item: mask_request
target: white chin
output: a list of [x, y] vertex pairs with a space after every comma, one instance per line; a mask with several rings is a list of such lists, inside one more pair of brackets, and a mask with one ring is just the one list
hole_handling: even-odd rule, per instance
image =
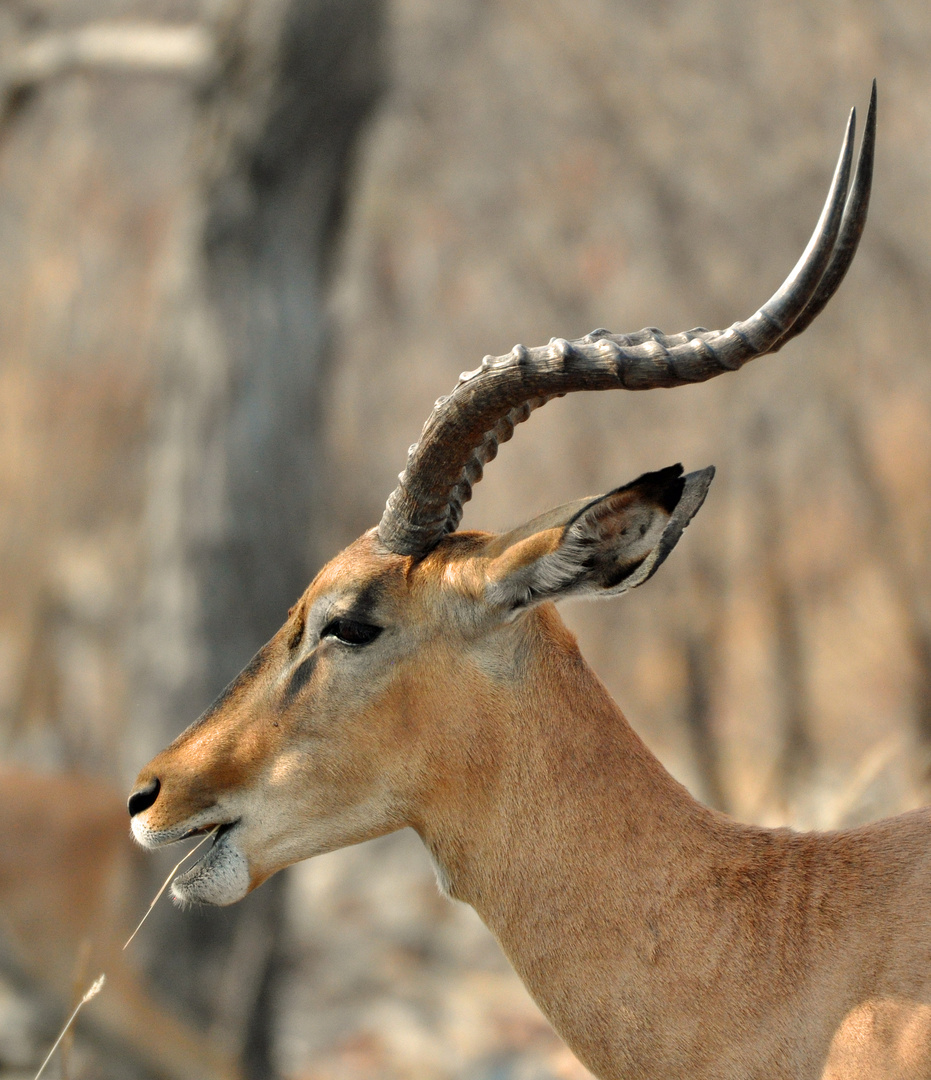
[[218, 839], [205, 856], [198, 861], [192, 868], [173, 881], [171, 891], [176, 900], [183, 904], [192, 903], [220, 906], [229, 905], [243, 898], [249, 892], [250, 880], [247, 861], [241, 852], [231, 842], [229, 835], [225, 834]]

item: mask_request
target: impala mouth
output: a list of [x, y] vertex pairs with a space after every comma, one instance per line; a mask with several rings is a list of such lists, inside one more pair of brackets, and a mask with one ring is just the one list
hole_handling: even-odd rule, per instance
[[216, 832], [206, 852], [186, 871], [174, 879], [171, 887], [172, 895], [181, 904], [195, 903], [224, 906], [233, 903], [246, 895], [250, 887], [250, 877], [247, 860], [238, 845], [235, 830], [242, 823], [240, 819], [218, 825], [205, 825], [190, 830], [184, 835], [184, 839], [210, 833], [215, 828]]
[[218, 823], [208, 824], [192, 828], [183, 834], [178, 840], [173, 842], [179, 842], [190, 839], [209, 834], [215, 830], [214, 844], [227, 832], [240, 822], [240, 818], [233, 821], [224, 823]]

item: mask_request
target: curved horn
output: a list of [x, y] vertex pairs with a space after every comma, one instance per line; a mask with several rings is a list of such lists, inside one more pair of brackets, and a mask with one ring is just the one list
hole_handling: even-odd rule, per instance
[[861, 149], [849, 198], [847, 194], [853, 151], [855, 110], [851, 111], [840, 155], [824, 208], [804, 254], [779, 290], [751, 317], [724, 330], [695, 329], [671, 336], [651, 327], [629, 335], [615, 335], [601, 328], [577, 340], [552, 339], [549, 345], [530, 349], [520, 344], [503, 357], [485, 356], [480, 369], [462, 374], [451, 395], [439, 399], [423, 430], [420, 442], [410, 448], [407, 464], [378, 527], [379, 540], [392, 552], [422, 557], [459, 524], [464, 504], [501, 443], [511, 438], [515, 426], [551, 399], [574, 391], [613, 389], [641, 390], [704, 381], [778, 349], [815, 319], [839, 285], [854, 256], [865, 221], [869, 199], [875, 138], [876, 87], [874, 82]]

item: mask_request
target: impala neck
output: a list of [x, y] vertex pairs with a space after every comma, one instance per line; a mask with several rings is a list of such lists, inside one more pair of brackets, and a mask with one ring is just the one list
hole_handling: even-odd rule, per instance
[[[443, 781], [417, 826], [451, 895], [472, 905], [490, 928], [536, 1000], [573, 1050], [600, 1075], [639, 1075], [630, 1031], [662, 1027], [662, 1002], [676, 997], [676, 971], [702, 968], [702, 941], [695, 937], [709, 899], [697, 878], [736, 841], [740, 828], [697, 803], [645, 747], [579, 653], [574, 640], [552, 611], [543, 610], [538, 626], [539, 646], [506, 700], [491, 697], [483, 714], [475, 716], [467, 753], [456, 762], [453, 746], [441, 746]], [[648, 1050], [655, 1064], [663, 1049], [658, 1043]]]

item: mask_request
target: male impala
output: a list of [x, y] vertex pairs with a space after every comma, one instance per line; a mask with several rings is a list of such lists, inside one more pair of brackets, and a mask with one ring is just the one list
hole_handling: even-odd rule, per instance
[[713, 472], [664, 468], [599, 497], [559, 507], [505, 535], [455, 531], [473, 485], [515, 425], [552, 398], [576, 390], [670, 386], [706, 379], [775, 350], [804, 328], [826, 304], [852, 260], [868, 209], [875, 126], [875, 89], [849, 198], [854, 116], [850, 122], [824, 211], [806, 253], [779, 292], [751, 318], [724, 331], [695, 330], [669, 337], [652, 328], [625, 337], [598, 330], [580, 339], [488, 358], [438, 402], [379, 523], [321, 570], [277, 634], [207, 712], [143, 770], [128, 803], [137, 840], [152, 848], [220, 826], [210, 852], [173, 885], [178, 900], [231, 904], [288, 864], [409, 825], [418, 832], [434, 860], [442, 890], [476, 908], [557, 1030], [596, 1076], [633, 1078], [931, 1078], [931, 816], [925, 810], [845, 833], [805, 834], [741, 825], [696, 803], [645, 748], [580, 655], [551, 602], [571, 595], [616, 595], [643, 583], [657, 570], [704, 499]]

